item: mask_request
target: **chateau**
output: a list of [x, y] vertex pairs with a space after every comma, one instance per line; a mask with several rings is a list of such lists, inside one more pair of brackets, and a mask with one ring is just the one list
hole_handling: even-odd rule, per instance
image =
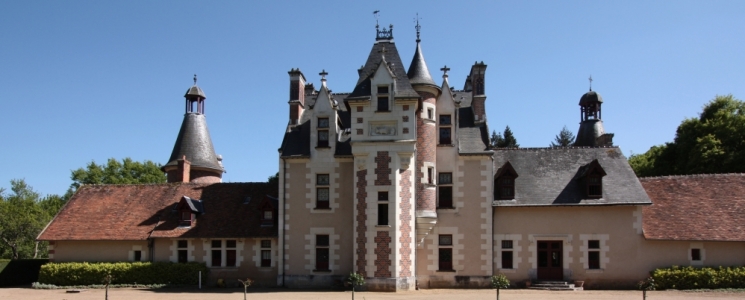
[[602, 96], [591, 90], [580, 97], [580, 127], [573, 147], [543, 148], [490, 148], [487, 128], [486, 63], [473, 64], [461, 90], [450, 85], [447, 66], [440, 69], [443, 79], [436, 83], [424, 58], [417, 25], [416, 50], [407, 69], [403, 63], [393, 38], [393, 28], [378, 28], [368, 56], [350, 93], [332, 93], [324, 70], [318, 88], [298, 69], [289, 70], [289, 120], [279, 152], [279, 186], [262, 183], [221, 183], [223, 167], [209, 137], [204, 110], [206, 95], [196, 84], [187, 90], [185, 116], [169, 161], [162, 167], [170, 183], [159, 185], [108, 185], [82, 186], [37, 239], [50, 241], [49, 256], [54, 261], [202, 261], [211, 269], [210, 280], [252, 277], [259, 285], [310, 288], [330, 288], [351, 272], [363, 273], [370, 290], [397, 291], [420, 288], [489, 287], [489, 276], [502, 273], [519, 286], [528, 281], [584, 281], [587, 288], [629, 288], [655, 268], [674, 265], [715, 266], [743, 265], [745, 255], [745, 175], [735, 174], [638, 178], [602, 123]]

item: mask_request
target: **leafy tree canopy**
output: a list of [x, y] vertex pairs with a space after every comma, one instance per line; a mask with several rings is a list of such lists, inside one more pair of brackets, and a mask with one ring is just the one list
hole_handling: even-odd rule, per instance
[[553, 147], [567, 147], [571, 145], [574, 141], [575, 140], [575, 136], [570, 130], [569, 131], [565, 125], [558, 135], [556, 135], [554, 141], [551, 142], [550, 146]]
[[34, 239], [64, 204], [63, 198], [57, 195], [51, 195], [43, 197], [35, 191], [22, 179], [11, 180], [11, 193], [6, 193], [4, 189], [0, 188], [0, 225], [0, 258], [8, 258], [15, 259], [45, 257], [47, 251], [38, 251], [46, 249], [46, 244], [41, 245]]
[[678, 127], [674, 141], [653, 147], [644, 154], [632, 155], [628, 161], [638, 176], [655, 176], [715, 173], [745, 172], [745, 102], [737, 99], [730, 95], [726, 96], [717, 96], [704, 106], [698, 118], [685, 119]]
[[134, 161], [130, 158], [125, 158], [120, 162], [111, 157], [104, 166], [104, 164], [99, 165], [92, 161], [84, 168], [80, 168], [72, 171], [71, 178], [73, 181], [68, 192], [68, 196], [72, 194], [83, 184], [131, 184], [154, 183], [166, 183], [166, 177], [160, 169], [161, 165], [148, 160], [141, 162]]

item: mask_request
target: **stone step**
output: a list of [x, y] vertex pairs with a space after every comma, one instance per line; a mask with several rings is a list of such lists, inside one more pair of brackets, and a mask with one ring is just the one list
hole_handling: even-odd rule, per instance
[[567, 282], [561, 281], [541, 281], [531, 284], [530, 289], [543, 290], [569, 291], [574, 291], [583, 290], [583, 287], [575, 287], [575, 285]]

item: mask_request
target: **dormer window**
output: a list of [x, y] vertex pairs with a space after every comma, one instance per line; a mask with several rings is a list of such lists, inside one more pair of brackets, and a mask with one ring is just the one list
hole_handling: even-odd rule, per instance
[[495, 200], [511, 200], [515, 199], [515, 181], [518, 176], [517, 172], [514, 169], [508, 161], [499, 169], [495, 175], [494, 196]]
[[389, 87], [387, 86], [378, 86], [377, 89], [377, 111], [382, 112], [386, 112], [390, 111], [389, 106]]
[[582, 167], [580, 171], [581, 183], [584, 187], [585, 193], [586, 198], [602, 198], [603, 196], [602, 179], [606, 174], [602, 167], [599, 163], [597, 158], [590, 163]]
[[318, 118], [317, 129], [317, 134], [318, 132], [317, 139], [317, 147], [329, 147], [329, 119], [327, 118]]
[[196, 214], [200, 214], [204, 213], [203, 205], [201, 200], [194, 199], [184, 196], [177, 205], [177, 207], [179, 214], [179, 226], [185, 226], [187, 227], [192, 226], [196, 218]]
[[262, 226], [269, 226], [273, 225], [273, 212], [271, 209], [265, 208], [263, 212], [262, 219]]

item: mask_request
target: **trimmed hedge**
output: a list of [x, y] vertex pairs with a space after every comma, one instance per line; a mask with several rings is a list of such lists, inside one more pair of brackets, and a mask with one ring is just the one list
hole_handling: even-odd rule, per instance
[[39, 283], [61, 286], [90, 285], [101, 284], [105, 275], [110, 273], [113, 277], [112, 284], [164, 284], [187, 285], [197, 285], [199, 280], [197, 272], [202, 271], [203, 282], [205, 282], [209, 271], [205, 264], [193, 262], [187, 263], [156, 262], [152, 263], [148, 262], [89, 263], [85, 262], [80, 263], [72, 262], [68, 263], [50, 263], [42, 266], [39, 276]]
[[14, 286], [27, 285], [37, 281], [39, 273], [40, 267], [48, 262], [48, 259], [23, 259], [19, 260], [0, 260], [0, 287]]
[[701, 268], [672, 266], [674, 267], [657, 269], [652, 272], [652, 276], [657, 284], [657, 289], [722, 289], [726, 288], [737, 289], [745, 288], [745, 267], [721, 267], [716, 268], [706, 267]]

